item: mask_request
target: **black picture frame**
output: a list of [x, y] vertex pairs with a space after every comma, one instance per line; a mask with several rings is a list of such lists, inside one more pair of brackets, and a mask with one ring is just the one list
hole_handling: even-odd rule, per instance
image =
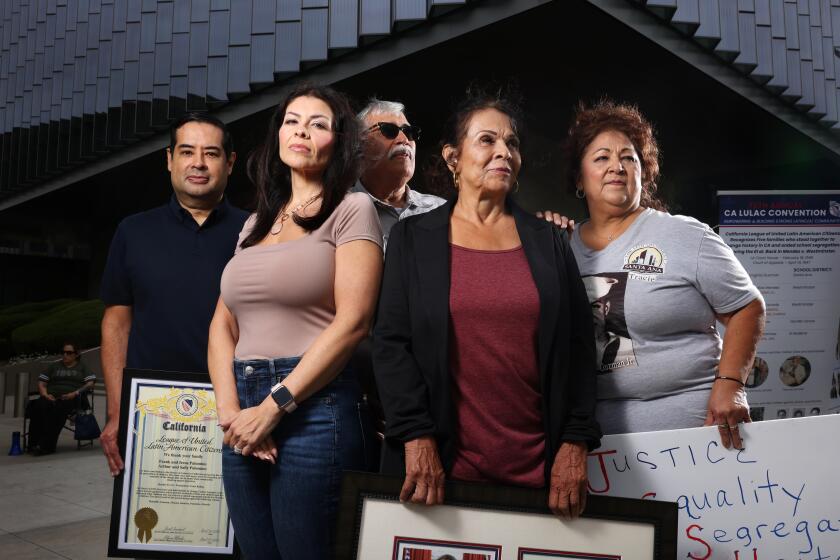
[[[122, 510], [123, 488], [125, 484], [125, 468], [114, 480], [108, 546], [108, 557], [155, 559], [165, 560], [175, 558], [187, 560], [233, 559], [236, 555], [237, 546], [234, 542], [234, 553], [207, 553], [199, 552], [146, 550], [121, 548], [119, 544], [119, 538]], [[120, 400], [120, 417], [118, 437], [118, 444], [121, 457], [126, 459], [127, 434], [129, 422], [129, 411], [133, 410], [133, 404], [130, 400], [132, 383], [136, 379], [146, 379], [164, 382], [180, 382], [194, 384], [210, 384], [209, 376], [205, 374], [154, 370], [145, 370], [128, 368], [124, 370]]]
[[[650, 524], [654, 529], [654, 553], [651, 560], [670, 560], [676, 558], [678, 530], [678, 508], [675, 502], [623, 498], [589, 495], [582, 518]], [[374, 499], [398, 502], [403, 479], [399, 477], [358, 472], [346, 472], [342, 481], [336, 536], [335, 560], [357, 560], [363, 508], [366, 499]], [[554, 515], [548, 508], [548, 490], [454, 482], [448, 481], [445, 488], [445, 505], [512, 512]]]

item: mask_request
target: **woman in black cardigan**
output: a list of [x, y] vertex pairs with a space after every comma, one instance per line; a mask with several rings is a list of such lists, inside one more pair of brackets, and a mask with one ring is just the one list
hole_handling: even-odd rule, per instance
[[400, 499], [430, 505], [443, 502], [443, 478], [549, 488], [549, 508], [562, 517], [576, 517], [584, 509], [586, 493], [586, 453], [599, 444], [600, 430], [595, 419], [595, 367], [592, 314], [566, 237], [549, 223], [525, 213], [509, 199], [521, 165], [516, 107], [499, 97], [474, 96], [464, 101], [445, 127], [441, 166], [458, 191], [458, 198], [430, 212], [397, 223], [390, 236], [373, 346], [374, 369], [386, 417], [382, 471], [406, 475]]

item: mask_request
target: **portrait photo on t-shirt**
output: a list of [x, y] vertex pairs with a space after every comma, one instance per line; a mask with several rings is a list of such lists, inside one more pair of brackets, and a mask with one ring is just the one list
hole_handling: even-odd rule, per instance
[[611, 272], [582, 277], [593, 314], [597, 362], [601, 373], [609, 372], [620, 368], [637, 365], [633, 343], [626, 323], [625, 306], [625, 299], [628, 272]]

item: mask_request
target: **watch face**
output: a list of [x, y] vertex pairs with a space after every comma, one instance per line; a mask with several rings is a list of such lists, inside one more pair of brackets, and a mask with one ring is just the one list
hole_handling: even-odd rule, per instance
[[294, 401], [292, 396], [290, 392], [286, 387], [282, 385], [272, 392], [272, 397], [275, 401], [279, 407], [284, 408]]

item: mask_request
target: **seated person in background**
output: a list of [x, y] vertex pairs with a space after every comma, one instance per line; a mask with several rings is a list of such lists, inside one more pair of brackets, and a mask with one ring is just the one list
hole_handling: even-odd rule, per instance
[[76, 344], [68, 342], [63, 345], [61, 361], [51, 364], [45, 373], [40, 375], [38, 386], [41, 397], [30, 404], [29, 452], [38, 455], [54, 453], [58, 437], [68, 414], [76, 410], [89, 408], [85, 394], [94, 388], [95, 376], [81, 361]]

